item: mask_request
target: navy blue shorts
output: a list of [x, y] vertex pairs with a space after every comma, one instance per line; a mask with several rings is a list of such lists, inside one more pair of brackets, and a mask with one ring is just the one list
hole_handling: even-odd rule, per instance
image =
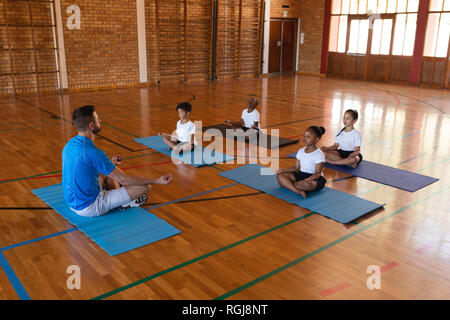
[[[300, 181], [304, 180], [312, 176], [314, 174], [312, 174], [299, 171], [293, 173], [297, 182]], [[326, 180], [323, 176], [319, 176], [321, 177], [317, 180], [316, 179], [317, 185], [317, 186], [315, 190], [312, 191], [317, 191], [323, 189], [327, 181]]]
[[[347, 157], [355, 151], [345, 151], [340, 149], [336, 151], [340, 152], [339, 153], [340, 157], [344, 159], [349, 158]], [[363, 158], [361, 154], [359, 152], [358, 156], [360, 160], [359, 161], [357, 165], [359, 165], [361, 162]]]
[[[243, 126], [241, 126], [241, 129], [245, 132], [249, 130], [250, 128]], [[253, 129], [255, 130], [259, 132], [259, 129]]]
[[[189, 142], [182, 142], [178, 140], [177, 140], [175, 144], [177, 145], [182, 144], [186, 144]], [[191, 150], [193, 150], [195, 146], [193, 145], [195, 144], [191, 144]], [[181, 150], [180, 153], [181, 155], [183, 152], [183, 150]]]

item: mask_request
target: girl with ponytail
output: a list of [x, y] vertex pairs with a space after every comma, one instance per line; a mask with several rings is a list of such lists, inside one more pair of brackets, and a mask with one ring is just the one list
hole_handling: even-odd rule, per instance
[[303, 197], [306, 198], [306, 193], [320, 190], [325, 186], [326, 180], [323, 176], [322, 172], [325, 161], [325, 157], [322, 151], [316, 145], [325, 132], [324, 127], [311, 126], [306, 131], [303, 138], [305, 147], [299, 150], [297, 154], [297, 159], [293, 167], [278, 170], [277, 175], [277, 179], [280, 186], [286, 188]]
[[322, 147], [321, 149], [325, 154], [327, 164], [328, 163], [338, 165], [347, 165], [356, 168], [362, 160], [362, 156], [360, 152], [362, 139], [361, 134], [354, 128], [354, 124], [358, 121], [358, 113], [356, 110], [348, 109], [344, 115], [343, 122], [345, 127], [339, 131], [336, 137], [334, 145], [327, 147]]

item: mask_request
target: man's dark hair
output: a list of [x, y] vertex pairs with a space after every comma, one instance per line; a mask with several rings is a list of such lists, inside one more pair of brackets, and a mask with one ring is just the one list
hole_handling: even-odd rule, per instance
[[179, 104], [178, 104], [176, 108], [176, 110], [181, 109], [185, 111], [186, 112], [191, 112], [192, 110], [192, 105], [188, 102], [184, 102]]
[[91, 105], [87, 105], [80, 107], [75, 110], [74, 111], [72, 116], [74, 124], [79, 132], [83, 132], [87, 130], [89, 126], [89, 123], [93, 121], [93, 114], [95, 110], [95, 107]]

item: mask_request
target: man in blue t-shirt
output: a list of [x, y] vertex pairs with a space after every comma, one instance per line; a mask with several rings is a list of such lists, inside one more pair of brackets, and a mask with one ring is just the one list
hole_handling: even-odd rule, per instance
[[62, 152], [62, 180], [64, 197], [70, 208], [80, 216], [93, 217], [102, 215], [118, 207], [126, 208], [139, 206], [145, 203], [152, 184], [168, 184], [172, 179], [172, 174], [167, 174], [155, 180], [125, 174], [116, 165], [120, 163], [119, 157], [113, 157], [111, 161], [104, 152], [94, 145], [95, 136], [101, 129], [100, 122], [94, 106], [87, 105], [76, 109], [73, 113], [73, 121], [79, 133], [67, 143]]

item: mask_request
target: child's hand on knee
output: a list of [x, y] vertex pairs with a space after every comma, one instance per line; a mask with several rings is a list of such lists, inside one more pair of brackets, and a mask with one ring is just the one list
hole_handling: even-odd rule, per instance
[[308, 177], [310, 178], [306, 178], [304, 181], [309, 184], [311, 184], [315, 181], [311, 178], [313, 177]]

